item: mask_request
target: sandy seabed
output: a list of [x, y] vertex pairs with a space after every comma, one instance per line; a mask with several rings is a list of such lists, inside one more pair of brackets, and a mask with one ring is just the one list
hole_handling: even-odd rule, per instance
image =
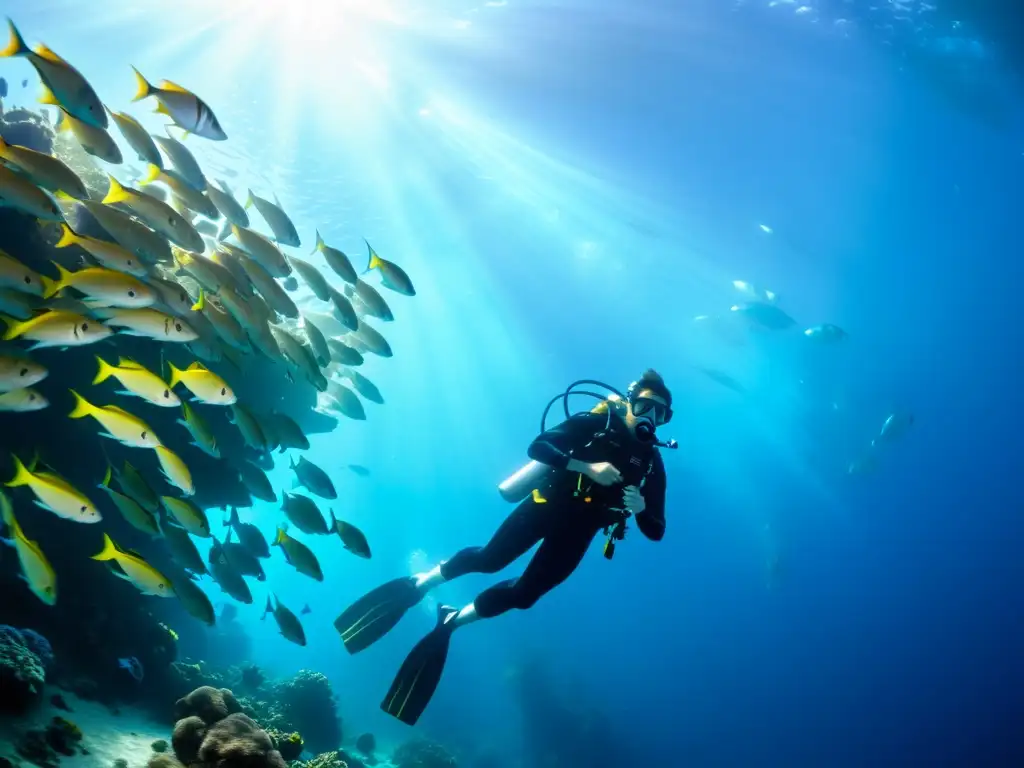
[[[158, 739], [170, 740], [173, 725], [156, 722], [136, 711], [126, 707], [117, 714], [103, 704], [79, 699], [72, 694], [49, 687], [44, 696], [44, 704], [37, 710], [22, 718], [0, 719], [0, 755], [24, 766], [33, 765], [16, 754], [16, 744], [25, 731], [46, 726], [54, 716], [64, 717], [79, 727], [84, 735], [81, 744], [90, 754], [71, 757], [60, 756], [60, 765], [64, 768], [111, 768], [116, 760], [121, 758], [127, 761], [129, 768], [144, 768], [153, 753], [151, 744]], [[49, 699], [54, 693], [60, 693], [72, 711], [68, 712], [54, 707]]]

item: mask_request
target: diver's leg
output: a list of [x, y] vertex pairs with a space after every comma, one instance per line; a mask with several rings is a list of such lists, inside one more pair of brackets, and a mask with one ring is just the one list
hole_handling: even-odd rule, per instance
[[454, 628], [481, 618], [492, 618], [514, 608], [527, 609], [533, 606], [539, 598], [561, 583], [578, 567], [596, 533], [590, 526], [573, 526], [557, 530], [546, 537], [521, 577], [504, 581], [483, 591], [474, 602], [464, 607], [449, 622]]
[[485, 546], [464, 548], [448, 560], [443, 562], [430, 571], [418, 574], [414, 577], [418, 587], [425, 592], [444, 581], [450, 580], [469, 573], [494, 573], [501, 570], [523, 555], [544, 536], [548, 527], [548, 520], [559, 513], [559, 509], [550, 509], [551, 505], [540, 505], [529, 498], [517, 506], [502, 523]]

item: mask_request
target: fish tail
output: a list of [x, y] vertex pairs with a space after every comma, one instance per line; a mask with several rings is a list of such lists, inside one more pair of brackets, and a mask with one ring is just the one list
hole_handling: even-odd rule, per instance
[[191, 307], [192, 311], [201, 312], [205, 307], [205, 293], [204, 289], [200, 288], [199, 296], [196, 302]]
[[247, 197], [244, 203], [243, 208], [247, 210], [254, 205], [254, 196], [250, 188], [247, 191]]
[[6, 327], [2, 337], [5, 342], [13, 339], [20, 335], [22, 328], [22, 323], [17, 319], [7, 315], [0, 313], [0, 322]]
[[109, 488], [110, 482], [112, 478], [112, 466], [108, 463], [104, 476], [101, 482], [100, 486], [105, 488]]
[[55, 262], [53, 262], [58, 272], [58, 279], [54, 280], [45, 276], [41, 276], [41, 281], [44, 289], [43, 298], [48, 299], [59, 293], [69, 285], [71, 276], [70, 272]]
[[76, 419], [85, 417], [92, 414], [94, 407], [74, 390], [69, 390], [75, 399], [75, 407], [69, 415], [70, 418]]
[[31, 478], [31, 474], [21, 461], [17, 455], [12, 454], [12, 458], [15, 466], [15, 473], [14, 478], [3, 484], [8, 487], [17, 487], [27, 485]]
[[273, 544], [277, 546], [283, 545], [287, 538], [286, 533], [283, 527], [278, 527], [276, 535]]
[[94, 385], [101, 383], [106, 380], [115, 373], [114, 367], [110, 365], [99, 356], [97, 354], [96, 359], [98, 363], [98, 371], [92, 383]]
[[0, 491], [0, 514], [2, 514], [2, 519], [4, 523], [9, 530], [9, 534], [14, 538], [17, 528], [17, 523], [14, 517], [12, 505], [8, 497], [4, 492]]
[[169, 388], [173, 389], [177, 384], [181, 382], [181, 371], [172, 363], [168, 361], [168, 367], [170, 371], [170, 376], [168, 382]]
[[318, 251], [322, 251], [325, 246], [324, 240], [317, 229], [316, 232], [316, 243], [314, 249], [311, 253], [311, 255], [316, 253]]
[[80, 238], [65, 221], [60, 224], [62, 232], [61, 237], [55, 245], [56, 248], [64, 248], [77, 243]]
[[135, 95], [132, 99], [132, 101], [138, 101], [147, 97], [153, 93], [153, 87], [140, 72], [133, 66], [132, 68], [136, 77], [137, 90]]
[[11, 57], [24, 56], [30, 54], [31, 50], [12, 20], [8, 19], [8, 25], [10, 36], [7, 46], [0, 51], [0, 57]]
[[143, 186], [156, 182], [161, 173], [161, 169], [154, 164], [149, 164], [147, 174], [138, 182], [139, 186]]
[[103, 548], [101, 552], [91, 557], [91, 559], [99, 561], [106, 561], [116, 559], [119, 551], [114, 543], [108, 534], [104, 533], [103, 536], [104, 539]]
[[381, 266], [381, 260], [369, 243], [364, 239], [368, 249], [368, 263], [364, 274], [372, 270]]
[[109, 188], [107, 194], [100, 203], [107, 205], [115, 203], [123, 202], [130, 199], [124, 187], [112, 175], [108, 175], [109, 181]]
[[261, 620], [265, 619], [266, 615], [269, 613], [273, 613], [273, 608], [270, 595], [268, 594], [266, 607], [262, 616], [261, 615]]

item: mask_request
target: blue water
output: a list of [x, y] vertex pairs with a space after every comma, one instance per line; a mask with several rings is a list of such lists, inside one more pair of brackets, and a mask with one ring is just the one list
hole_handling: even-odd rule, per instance
[[[1020, 91], [1008, 51], [971, 23], [909, 1], [904, 4], [747, 2], [337, 2], [334, 10], [312, 2], [120, 2], [0, 2], [31, 41], [42, 40], [85, 73], [111, 109], [130, 108], [133, 66], [191, 87], [213, 106], [231, 139], [222, 147], [196, 140], [192, 151], [239, 189], [276, 194], [311, 246], [314, 229], [353, 254], [363, 238], [409, 271], [420, 295], [390, 299], [397, 321], [386, 330], [396, 357], [366, 366], [388, 403], [313, 439], [309, 457], [332, 472], [342, 495], [334, 510], [366, 531], [375, 555], [368, 563], [316, 541], [327, 579], [320, 586], [271, 559], [267, 583], [293, 611], [309, 602], [307, 649], [291, 646], [260, 618], [265, 591], [241, 611], [258, 663], [281, 675], [309, 666], [332, 677], [347, 725], [398, 742], [409, 732], [376, 708], [402, 658], [433, 621], [431, 604], [422, 605], [379, 645], [355, 658], [346, 655], [330, 623], [343, 607], [380, 581], [422, 569], [488, 536], [509, 510], [493, 486], [521, 464], [546, 400], [575, 378], [595, 377], [623, 387], [649, 365], [662, 372], [674, 394], [676, 451], [668, 454], [668, 534], [654, 545], [633, 530], [610, 563], [595, 550], [572, 578], [529, 611], [475, 624], [456, 635], [444, 681], [418, 729], [469, 753], [486, 746], [516, 756], [525, 746], [516, 671], [538, 652], [546, 661], [552, 687], [580, 709], [601, 712], [637, 766], [1004, 766], [1024, 764], [1024, 602], [1021, 396], [1022, 174]], [[798, 331], [746, 333], [740, 346], [701, 331], [693, 316], [729, 312], [737, 278], [771, 288], [801, 328], [831, 321], [851, 334], [842, 348], [808, 348]], [[911, 411], [916, 423], [869, 474], [846, 474], [893, 409]], [[468, 577], [435, 593], [462, 606], [496, 577]], [[701, 375], [697, 366], [726, 371], [750, 390], [744, 398]], [[270, 533], [282, 516], [274, 504], [242, 512]], [[16, 104], [29, 65], [13, 61], [5, 72]], [[290, 486], [286, 457], [278, 458], [275, 487]], [[350, 461], [372, 468], [366, 480], [342, 470]]]

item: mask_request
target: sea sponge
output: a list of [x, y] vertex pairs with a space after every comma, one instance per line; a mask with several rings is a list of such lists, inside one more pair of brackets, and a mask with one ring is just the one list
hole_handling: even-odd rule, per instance
[[0, 699], [0, 710], [14, 714], [23, 713], [38, 701], [43, 691], [45, 679], [45, 668], [39, 657], [27, 647], [22, 633], [18, 629], [0, 624], [0, 690], [4, 691]]
[[176, 702], [176, 712], [179, 719], [194, 715], [199, 717], [208, 725], [218, 722], [231, 714], [239, 713], [241, 709], [232, 692], [226, 688], [219, 689], [208, 686], [203, 686], [194, 690], [186, 696]]
[[259, 728], [253, 720], [244, 714], [232, 714], [210, 727], [200, 748], [198, 757], [199, 761], [213, 768], [286, 768], [286, 764], [279, 752], [275, 750], [268, 734]]
[[175, 725], [171, 741], [172, 748], [177, 759], [183, 763], [188, 764], [195, 760], [207, 732], [208, 727], [202, 718], [193, 715], [179, 720]]

